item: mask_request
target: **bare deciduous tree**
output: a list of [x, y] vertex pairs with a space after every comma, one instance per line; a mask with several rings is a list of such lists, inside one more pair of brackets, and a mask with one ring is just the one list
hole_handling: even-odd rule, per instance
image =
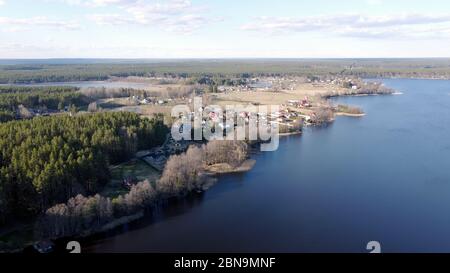
[[205, 165], [210, 165], [226, 163], [234, 167], [241, 165], [243, 161], [247, 158], [247, 143], [240, 141], [212, 141], [201, 147], [191, 146], [185, 154], [172, 156], [167, 163], [161, 178], [158, 182], [157, 190], [166, 194], [177, 194], [189, 192], [197, 189], [201, 189], [207, 181], [201, 174], [204, 170]]
[[97, 102], [93, 102], [89, 104], [88, 107], [88, 112], [97, 112], [98, 110]]
[[334, 114], [332, 110], [330, 108], [326, 107], [322, 107], [320, 108], [314, 112], [313, 121], [313, 122], [318, 124], [327, 123], [333, 120], [334, 116]]

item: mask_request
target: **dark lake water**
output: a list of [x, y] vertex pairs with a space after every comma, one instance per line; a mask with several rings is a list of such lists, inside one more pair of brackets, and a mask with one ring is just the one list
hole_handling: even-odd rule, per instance
[[162, 211], [146, 223], [128, 227], [127, 231], [93, 242], [86, 251], [101, 252], [365, 252], [368, 241], [380, 241], [383, 252], [450, 252], [450, 81], [412, 80], [385, 80], [385, 84], [400, 91], [404, 95], [339, 98], [339, 102], [363, 107], [368, 115], [362, 118], [339, 117], [335, 123], [325, 128], [310, 128], [301, 136], [282, 137], [278, 151], [256, 155], [257, 163], [254, 169], [246, 174], [223, 176], [218, 183], [201, 197], [189, 199]]

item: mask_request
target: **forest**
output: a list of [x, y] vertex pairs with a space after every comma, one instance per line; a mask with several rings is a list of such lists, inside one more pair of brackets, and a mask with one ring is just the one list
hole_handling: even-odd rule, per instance
[[39, 63], [0, 62], [0, 84], [19, 83], [63, 82], [74, 81], [106, 80], [112, 77], [142, 76], [151, 77], [159, 76], [169, 78], [197, 78], [199, 84], [208, 83], [208, 78], [214, 77], [225, 78], [244, 78], [256, 76], [267, 76], [298, 75], [302, 76], [315, 75], [338, 75], [362, 77], [399, 77], [450, 78], [450, 59], [444, 59], [249, 59], [197, 60], [112, 60], [71, 62], [70, 60], [61, 60], [57, 62], [43, 60]]
[[28, 109], [41, 110], [45, 111], [50, 110], [59, 111], [72, 105], [78, 107], [86, 106], [94, 100], [78, 92], [78, 88], [72, 87], [30, 87], [8, 86], [0, 86], [0, 122], [4, 122], [13, 120], [17, 118], [21, 118], [20, 111], [20, 106]]
[[171, 156], [167, 163], [160, 179], [154, 183], [149, 181], [143, 181], [132, 186], [129, 192], [112, 199], [98, 195], [87, 197], [80, 194], [65, 203], [58, 204], [48, 209], [36, 224], [36, 234], [42, 238], [54, 238], [70, 236], [86, 232], [94, 233], [100, 230], [106, 225], [110, 224], [117, 220], [149, 209], [171, 198], [182, 197], [194, 191], [203, 190], [205, 186], [211, 183], [211, 177], [205, 173], [205, 166], [224, 163], [237, 167], [248, 158], [248, 145], [242, 141], [212, 141], [202, 146], [192, 145], [185, 153]]
[[136, 114], [124, 112], [116, 113], [106, 113], [85, 114], [72, 117], [68, 115], [45, 117], [40, 117], [28, 120], [16, 121], [0, 124], [0, 222], [5, 223], [12, 215], [16, 218], [28, 218], [44, 211], [49, 207], [57, 203], [65, 202], [70, 198], [79, 194], [91, 195], [97, 193], [109, 180], [110, 176], [109, 165], [123, 162], [134, 156], [136, 151], [160, 145], [166, 138], [168, 128], [164, 125], [162, 116], [157, 116], [153, 119], [141, 118]]

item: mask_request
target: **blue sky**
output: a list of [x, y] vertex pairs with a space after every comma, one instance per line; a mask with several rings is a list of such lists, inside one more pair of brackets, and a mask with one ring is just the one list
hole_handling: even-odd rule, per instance
[[443, 0], [357, 0], [320, 0], [310, 1], [288, 0], [113, 0], [0, 0], [0, 58], [222, 58], [275, 57], [279, 58], [330, 57], [450, 57], [450, 2]]

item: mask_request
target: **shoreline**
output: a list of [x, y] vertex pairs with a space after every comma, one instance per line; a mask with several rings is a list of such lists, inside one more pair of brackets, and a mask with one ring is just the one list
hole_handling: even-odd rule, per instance
[[[139, 221], [147, 215], [143, 210], [136, 213], [126, 216], [115, 219], [99, 228], [98, 230], [86, 230], [77, 235], [68, 237], [60, 237], [50, 238], [50, 240], [57, 243], [60, 242], [66, 238], [74, 238], [80, 240], [89, 240], [89, 238], [96, 236], [101, 235], [119, 228], [125, 225], [133, 223]], [[256, 164], [256, 160], [249, 158], [240, 165], [236, 167], [233, 167], [228, 164], [217, 164], [207, 167], [203, 175], [209, 176], [211, 180], [209, 184], [201, 191], [207, 191], [211, 187], [217, 182], [217, 176], [231, 174], [245, 173], [253, 169]], [[36, 240], [27, 244], [20, 248], [12, 250], [9, 250], [9, 252], [14, 252], [19, 253], [25, 250], [34, 247], [32, 246], [40, 241]], [[193, 191], [189, 193], [190, 195], [196, 191]], [[0, 250], [0, 254], [4, 251]]]
[[[250, 157], [243, 162], [238, 167], [233, 167], [226, 163], [217, 164], [206, 167], [203, 175], [208, 176], [211, 181], [207, 186], [202, 189], [202, 191], [207, 191], [217, 183], [217, 176], [245, 173], [252, 170], [256, 164], [257, 160]], [[73, 237], [85, 240], [89, 240], [89, 238], [95, 238], [95, 236], [102, 236], [102, 234], [106, 234], [107, 232], [112, 231], [121, 227], [121, 226], [142, 220], [147, 214], [142, 211], [135, 214], [129, 216], [125, 216], [106, 224], [101, 228], [97, 231], [88, 231], [84, 234], [80, 234], [79, 236], [75, 236]], [[285, 137], [295, 135], [301, 135], [304, 131], [296, 131], [298, 132], [282, 133], [279, 134], [280, 137]], [[54, 241], [62, 240], [65, 238], [55, 238]], [[195, 191], [188, 193], [190, 194], [195, 193]], [[328, 122], [330, 123], [335, 120]]]
[[346, 113], [342, 112], [338, 112], [334, 114], [337, 116], [341, 116], [354, 117], [362, 117], [366, 116], [366, 113], [356, 114]]
[[330, 99], [342, 97], [358, 97], [377, 96], [383, 96], [388, 95], [386, 96], [393, 95], [397, 95], [402, 94], [404, 93], [396, 92], [392, 92], [390, 93], [369, 93], [351, 94], [340, 94], [332, 95], [326, 96], [328, 95], [323, 96], [324, 99]]
[[[74, 238], [84, 239], [110, 231], [125, 225], [142, 219], [146, 214], [142, 211], [131, 215], [125, 216], [115, 219], [96, 230], [86, 230], [77, 235], [74, 236]], [[249, 158], [240, 165], [236, 167], [233, 167], [227, 164], [217, 164], [206, 168], [205, 174], [209, 176], [214, 180], [216, 176], [230, 174], [244, 173], [252, 170], [256, 163], [256, 160]], [[379, 94], [345, 94], [333, 96], [333, 97], [356, 96], [367, 96], [390, 95], [394, 93], [381, 93]], [[339, 112], [334, 114], [337, 116], [362, 117], [367, 114], [352, 114]], [[303, 131], [295, 131], [297, 132], [280, 133], [277, 135], [282, 136], [301, 135]], [[18, 252], [22, 251], [27, 248], [31, 247], [40, 240], [36, 240], [17, 251]], [[214, 185], [216, 181], [211, 181], [207, 188], [203, 189], [205, 191]], [[54, 241], [62, 240], [65, 238], [61, 237], [62, 238], [50, 238]], [[332, 123], [334, 120], [325, 123]]]
[[300, 135], [302, 134], [302, 131], [300, 131], [296, 132], [282, 133], [280, 133], [277, 135], [282, 137], [285, 136]]
[[228, 164], [225, 163], [217, 164], [206, 167], [206, 172], [204, 172], [208, 175], [214, 176], [226, 174], [241, 173], [250, 171], [254, 167], [256, 163], [256, 159], [247, 159], [240, 165], [236, 167], [233, 167]]

